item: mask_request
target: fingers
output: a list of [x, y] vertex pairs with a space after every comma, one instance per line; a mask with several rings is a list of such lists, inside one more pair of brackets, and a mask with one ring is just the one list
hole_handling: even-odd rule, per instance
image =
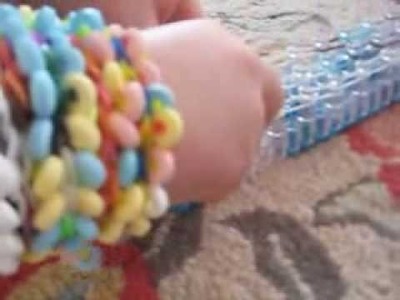
[[283, 91], [280, 78], [280, 74], [277, 71], [270, 67], [264, 67], [263, 72], [263, 97], [265, 112], [265, 121], [267, 125], [274, 119], [281, 107], [284, 99]]
[[[150, 27], [165, 23], [169, 23], [184, 20], [198, 18], [202, 16], [201, 6], [198, 0], [152, 0], [154, 1], [144, 0], [137, 1], [134, 6], [129, 5], [128, 1], [120, 0], [109, 1], [101, 0], [72, 0], [68, 1], [60, 1], [53, 4], [63, 16], [74, 9], [90, 6], [100, 9], [108, 22], [114, 23], [119, 23], [125, 26], [134, 26], [142, 28]], [[35, 7], [48, 3], [46, 0], [18, 0], [18, 4], [27, 3]]]
[[193, 19], [202, 17], [203, 13], [202, 14], [202, 9], [199, 1], [197, 0], [182, 0], [184, 1], [180, 1], [180, 3], [175, 11], [175, 12], [171, 17], [169, 21], [169, 22], [173, 22], [181, 20]]
[[202, 15], [202, 11], [201, 6], [199, 0], [153, 0], [154, 6], [158, 8], [158, 20], [160, 24], [169, 23], [185, 20], [200, 18]]
[[57, 9], [58, 13], [63, 17], [73, 10], [80, 9], [86, 7], [93, 7], [99, 9], [108, 23], [117, 23], [126, 26], [133, 26], [143, 28], [159, 25], [159, 22], [156, 7], [154, 6], [153, 1], [145, 0], [136, 0], [134, 5], [124, 0], [82, 0], [56, 1], [51, 2], [47, 0], [18, 0], [17, 4], [29, 4], [36, 8], [40, 7], [41, 5], [50, 4]]

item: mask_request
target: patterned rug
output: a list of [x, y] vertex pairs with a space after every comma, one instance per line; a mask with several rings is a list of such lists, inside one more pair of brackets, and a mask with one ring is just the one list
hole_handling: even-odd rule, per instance
[[[24, 265], [20, 273], [10, 278], [0, 280], [0, 299], [33, 300], [119, 299], [216, 300], [400, 300], [400, 136], [400, 104], [297, 158], [267, 165], [262, 160], [236, 193], [224, 201], [194, 211], [187, 215], [170, 214], [159, 226], [152, 237], [140, 243], [128, 243], [117, 248], [102, 248], [105, 258], [101, 269], [93, 273], [80, 273], [56, 258], [39, 265]], [[363, 0], [366, 8], [356, 10], [351, 0], [319, 1], [319, 11], [309, 11], [313, 0], [296, 1], [278, 0], [229, 0], [221, 1], [207, 0], [206, 4], [211, 16], [222, 19], [229, 28], [243, 36], [269, 61], [279, 61], [284, 47], [301, 23], [308, 28], [321, 23], [333, 23], [332, 18], [339, 19], [340, 24], [349, 24], [356, 18], [355, 13], [376, 12], [381, 0]]]

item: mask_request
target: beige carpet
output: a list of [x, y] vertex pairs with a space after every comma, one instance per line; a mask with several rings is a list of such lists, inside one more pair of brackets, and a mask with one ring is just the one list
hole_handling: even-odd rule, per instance
[[[168, 300], [400, 300], [400, 105], [392, 109], [297, 158], [267, 166], [264, 161], [255, 166], [255, 170], [232, 197], [215, 205], [181, 216], [171, 214], [160, 225], [153, 237], [141, 246], [148, 265], [152, 270], [153, 282], [149, 280], [145, 262], [141, 260], [137, 250], [131, 244], [112, 249], [104, 249], [104, 260], [101, 270], [93, 273], [80, 273], [56, 258], [41, 265], [24, 265], [20, 273], [13, 277], [0, 280], [0, 299], [33, 300], [54, 299], [58, 300], [95, 299], [152, 300], [157, 298], [155, 291], [156, 287], [160, 299]], [[283, 51], [289, 40], [307, 38], [320, 27], [326, 33], [330, 27], [348, 26], [365, 16], [379, 16], [381, 0], [298, 0], [205, 0], [207, 11], [212, 17], [221, 19], [229, 29], [243, 37], [269, 62], [279, 63], [282, 59]]]

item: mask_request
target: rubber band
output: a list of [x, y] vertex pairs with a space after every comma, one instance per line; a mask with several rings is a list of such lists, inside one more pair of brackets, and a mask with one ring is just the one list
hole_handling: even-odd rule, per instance
[[399, 35], [392, 31], [388, 32], [384, 22], [379, 21], [375, 23], [362, 23], [349, 30], [338, 34], [338, 40], [339, 44], [334, 47], [321, 51], [316, 47], [295, 53], [283, 68], [283, 80], [285, 92], [285, 98], [284, 105], [277, 119], [266, 129], [263, 147], [271, 160], [295, 156], [319, 143], [335, 136], [347, 128], [385, 109], [390, 105], [400, 101], [400, 90], [398, 48], [393, 42]]

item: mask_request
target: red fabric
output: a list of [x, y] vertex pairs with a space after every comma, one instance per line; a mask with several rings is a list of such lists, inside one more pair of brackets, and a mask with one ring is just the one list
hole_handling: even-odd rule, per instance
[[400, 163], [396, 162], [400, 157], [400, 134], [399, 136], [400, 124], [398, 121], [398, 116], [400, 112], [400, 106], [394, 106], [389, 111], [374, 118], [360, 125], [348, 130], [347, 134], [349, 143], [352, 150], [362, 155], [372, 155], [379, 159], [381, 163], [377, 176], [378, 179], [384, 183], [396, 203], [400, 205]]
[[[112, 267], [120, 268], [123, 270], [124, 278], [124, 286], [120, 294], [120, 300], [129, 300], [133, 299], [138, 300], [158, 300], [157, 291], [152, 282], [149, 271], [139, 249], [132, 244], [126, 243], [115, 247], [101, 246], [103, 253], [103, 268]], [[22, 265], [19, 272], [12, 276], [0, 279], [0, 300], [6, 299], [14, 289], [18, 288], [19, 285], [24, 283], [30, 276], [32, 276], [44, 265], [57, 262], [59, 258], [51, 258], [39, 264], [26, 264]]]
[[383, 181], [386, 185], [388, 189], [391, 193], [395, 199], [400, 200], [400, 163], [385, 163], [384, 165], [383, 163], [379, 172], [379, 179]]
[[394, 147], [388, 144], [383, 144], [378, 141], [366, 130], [362, 126], [358, 126], [348, 130], [349, 141], [351, 149], [363, 155], [371, 154], [376, 156], [382, 159], [387, 159], [395, 157], [400, 155], [399, 151]]
[[17, 288], [19, 284], [23, 282], [29, 278], [33, 274], [39, 270], [43, 265], [51, 263], [55, 263], [59, 259], [54, 257], [39, 264], [23, 264], [20, 268], [19, 272], [12, 276], [0, 278], [0, 298], [1, 300], [5, 299], [11, 293], [13, 289]]
[[120, 299], [123, 300], [129, 300], [133, 299], [138, 300], [155, 300], [159, 299], [156, 291], [150, 279], [150, 273], [140, 252], [135, 246], [129, 243], [124, 244], [113, 247], [102, 246], [104, 255], [103, 267], [120, 267], [123, 269], [125, 277], [125, 286], [121, 292]]

